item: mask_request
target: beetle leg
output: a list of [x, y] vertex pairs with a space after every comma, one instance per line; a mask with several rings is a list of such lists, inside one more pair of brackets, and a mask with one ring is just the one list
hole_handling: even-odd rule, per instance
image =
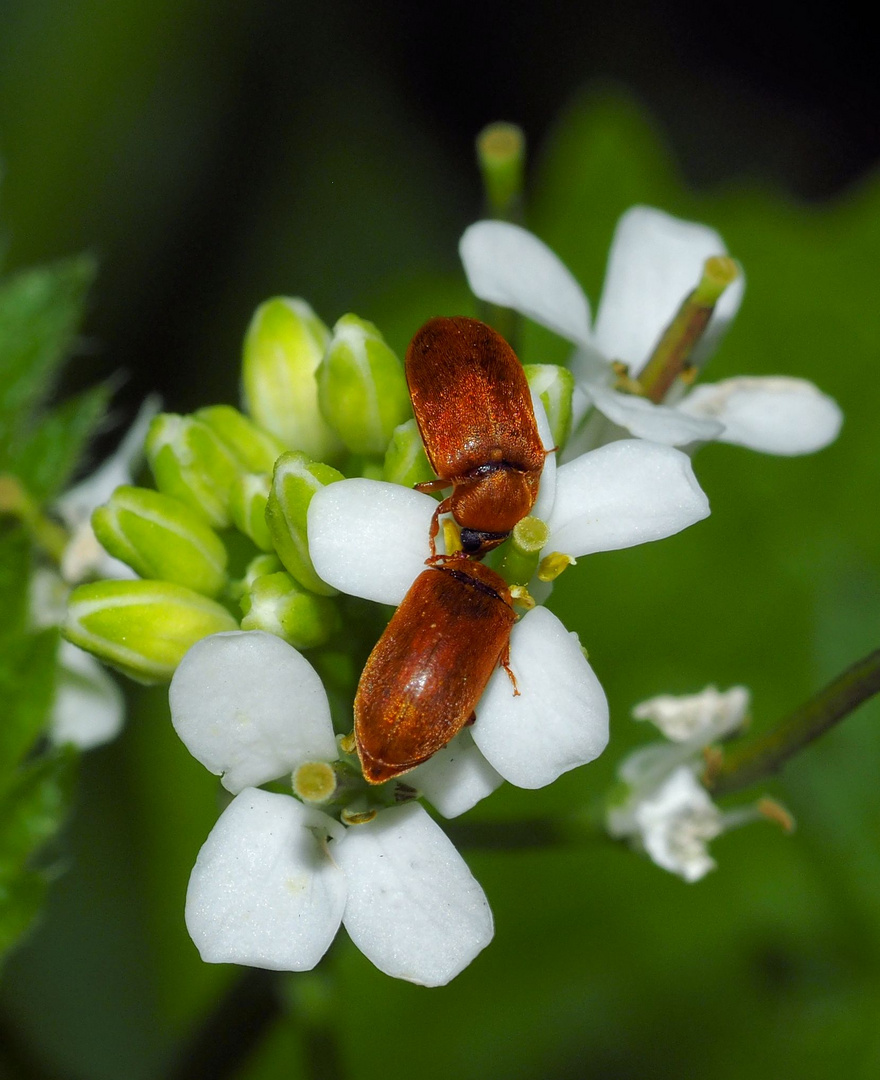
[[516, 678], [510, 666], [510, 650], [508, 641], [505, 645], [500, 657], [500, 664], [505, 670], [513, 686], [514, 696], [520, 696]]
[[476, 714], [473, 710], [468, 718], [465, 722], [464, 726], [472, 726], [476, 721]]
[[450, 481], [438, 479], [433, 481], [420, 482], [413, 485], [415, 490], [426, 493], [430, 493], [438, 491], [450, 486]]
[[438, 534], [440, 526], [439, 517], [442, 513], [446, 513], [450, 510], [451, 502], [451, 498], [447, 498], [440, 502], [437, 506], [432, 516], [429, 534], [429, 540], [431, 552], [430, 560], [434, 560], [437, 556], [435, 539]]

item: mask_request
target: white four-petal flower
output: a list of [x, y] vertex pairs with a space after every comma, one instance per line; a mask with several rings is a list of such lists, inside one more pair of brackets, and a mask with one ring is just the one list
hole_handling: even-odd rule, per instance
[[[537, 607], [515, 624], [510, 638], [511, 664], [521, 693], [514, 697], [507, 674], [499, 668], [491, 678], [477, 709], [470, 742], [458, 742], [412, 774], [442, 813], [461, 813], [498, 786], [499, 777], [525, 788], [548, 785], [562, 773], [596, 758], [608, 741], [608, 707], [603, 691], [576, 640], [550, 611]], [[543, 554], [561, 552], [576, 558], [592, 552], [612, 550], [668, 536], [709, 515], [708, 501], [696, 481], [688, 457], [672, 447], [625, 439], [569, 462], [542, 479], [538, 502], [551, 533]], [[340, 481], [317, 491], [310, 504], [308, 520], [309, 550], [318, 575], [342, 592], [387, 604], [400, 604], [429, 556], [428, 532], [437, 503], [426, 495], [395, 485], [361, 478]], [[443, 772], [442, 791], [432, 796], [432, 778]], [[540, 403], [535, 405], [540, 427], [545, 421]], [[489, 765], [479, 762], [477, 749]]]
[[309, 760], [336, 760], [337, 752], [326, 695], [313, 668], [295, 649], [269, 633], [236, 631], [204, 638], [188, 651], [172, 679], [170, 695], [173, 724], [190, 751], [237, 794], [205, 841], [191, 876], [186, 903], [186, 925], [204, 960], [287, 970], [309, 970], [323, 957], [342, 923], [359, 949], [384, 973], [428, 986], [444, 985], [468, 965], [493, 937], [493, 919], [485, 895], [451, 842], [422, 807], [414, 803], [380, 811], [371, 822], [346, 828], [330, 816], [287, 795], [266, 792], [250, 786], [279, 778]]
[[619, 765], [618, 774], [628, 790], [625, 800], [609, 808], [606, 821], [610, 835], [635, 841], [657, 865], [691, 882], [697, 881], [717, 865], [708, 853], [708, 842], [726, 830], [756, 818], [755, 811], [739, 809], [725, 813], [716, 806], [697, 776], [704, 765], [702, 753], [707, 746], [741, 728], [746, 718], [751, 698], [746, 687], [736, 686], [722, 693], [711, 685], [699, 693], [684, 696], [662, 695], [642, 702], [633, 709], [634, 718], [652, 721], [671, 742], [650, 744], [634, 751]]
[[[481, 299], [515, 309], [576, 345], [571, 364], [582, 396], [577, 422], [591, 403], [612, 422], [636, 436], [674, 446], [717, 439], [774, 454], [794, 455], [814, 452], [836, 439], [843, 418], [837, 404], [804, 379], [745, 377], [697, 387], [679, 401], [660, 405], [613, 389], [612, 360], [624, 361], [635, 378], [641, 372], [664, 330], [701, 277], [705, 259], [726, 253], [721, 236], [704, 225], [683, 221], [650, 207], [634, 206], [621, 217], [616, 228], [595, 324], [591, 327], [589, 302], [574, 277], [547, 246], [527, 230], [505, 222], [481, 221], [469, 227], [461, 238], [460, 253], [471, 289]], [[741, 276], [723, 293], [692, 359], [702, 364], [738, 310], [744, 290]], [[568, 453], [584, 449], [576, 433]]]

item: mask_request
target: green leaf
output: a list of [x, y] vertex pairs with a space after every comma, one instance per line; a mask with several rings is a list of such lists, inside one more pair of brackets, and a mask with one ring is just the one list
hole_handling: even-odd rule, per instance
[[0, 657], [0, 699], [3, 703], [3, 717], [0, 726], [0, 775], [11, 772], [35, 742], [43, 730], [54, 697], [58, 635], [55, 627], [38, 633], [10, 640]]
[[75, 748], [67, 745], [22, 768], [0, 788], [0, 878], [11, 875], [25, 866], [28, 860], [38, 849], [55, 835], [65, 820], [71, 802], [79, 754]]
[[2, 618], [0, 622], [0, 671], [4, 669], [7, 641], [24, 633], [28, 608], [28, 588], [31, 569], [31, 547], [23, 528], [17, 527], [0, 528], [0, 604], [2, 608]]
[[25, 871], [8, 878], [0, 871], [0, 961], [28, 928], [42, 907], [48, 888], [48, 883], [44, 875], [36, 871]]
[[106, 414], [111, 388], [108, 384], [101, 384], [65, 401], [42, 419], [39, 425], [20, 446], [13, 448], [9, 468], [22, 482], [30, 494], [40, 502], [47, 502], [59, 495], [67, 484], [89, 440]]
[[5, 281], [0, 288], [0, 463], [4, 459], [17, 434], [25, 430], [30, 413], [46, 399], [57, 371], [70, 352], [83, 311], [86, 294], [96, 271], [91, 257], [81, 256], [43, 267], [23, 271]]

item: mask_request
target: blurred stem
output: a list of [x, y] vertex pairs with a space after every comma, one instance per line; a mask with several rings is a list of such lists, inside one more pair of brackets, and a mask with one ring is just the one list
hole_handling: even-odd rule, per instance
[[344, 1080], [345, 1076], [337, 1040], [338, 1011], [333, 993], [332, 971], [327, 968], [330, 959], [326, 956], [319, 971], [291, 974], [253, 968], [244, 970], [180, 1051], [163, 1080], [229, 1080], [238, 1075], [276, 1024], [286, 1018], [300, 1027], [302, 1037], [306, 1077], [310, 1080]]
[[456, 846], [473, 850], [525, 850], [557, 847], [574, 843], [578, 844], [589, 843], [617, 844], [605, 831], [601, 809], [597, 806], [568, 817], [544, 817], [511, 822], [459, 822], [444, 825], [444, 831]]
[[65, 529], [45, 515], [39, 506], [16, 477], [9, 474], [0, 474], [0, 515], [7, 515], [17, 518], [27, 530], [33, 542], [47, 554], [51, 559], [60, 564], [69, 538]]
[[179, 1052], [175, 1061], [165, 1075], [165, 1080], [224, 1080], [234, 1077], [283, 1014], [277, 973], [258, 969], [247, 969], [232, 985], [203, 1023]]
[[723, 795], [738, 791], [778, 771], [794, 755], [856, 709], [880, 690], [880, 648], [859, 661], [840, 675], [770, 731], [744, 740], [729, 751], [704, 779], [705, 786], [714, 794]]

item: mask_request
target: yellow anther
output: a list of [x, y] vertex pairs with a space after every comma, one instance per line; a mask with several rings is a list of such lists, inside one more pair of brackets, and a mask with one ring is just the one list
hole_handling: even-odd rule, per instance
[[459, 527], [451, 518], [447, 518], [442, 522], [444, 543], [446, 554], [451, 555], [456, 553], [462, 550]]
[[347, 809], [343, 809], [340, 816], [343, 823], [349, 826], [360, 825], [368, 823], [374, 819], [378, 812], [377, 808], [364, 811], [354, 811]]
[[530, 594], [525, 586], [519, 585], [514, 585], [510, 587], [510, 593], [513, 603], [530, 610], [536, 606], [536, 602]]
[[768, 820], [778, 825], [787, 833], [793, 832], [795, 828], [795, 820], [789, 811], [782, 804], [767, 796], [763, 796], [756, 804], [757, 811]]
[[538, 579], [543, 582], [551, 582], [555, 580], [570, 566], [576, 565], [576, 560], [571, 556], [561, 552], [553, 552], [542, 559], [539, 565], [537, 573]]

